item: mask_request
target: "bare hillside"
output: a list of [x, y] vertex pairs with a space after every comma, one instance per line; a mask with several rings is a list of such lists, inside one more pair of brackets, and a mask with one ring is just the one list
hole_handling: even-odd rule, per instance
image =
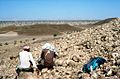
[[58, 34], [59, 35], [63, 32], [79, 31], [83, 30], [82, 29], [72, 26], [71, 26], [67, 24], [35, 24], [37, 25], [25, 26], [18, 26], [20, 27], [16, 26], [11, 26], [0, 28], [0, 33], [5, 33], [10, 31], [14, 31], [18, 33], [20, 35], [49, 35]]
[[[63, 37], [57, 39], [42, 41], [31, 41], [29, 44], [31, 48], [31, 51], [36, 61], [40, 52], [39, 51], [41, 50], [41, 46], [46, 42], [48, 42], [54, 44], [58, 50], [58, 56], [55, 61], [56, 65], [53, 70], [44, 69], [42, 70], [40, 76], [39, 74], [39, 79], [120, 79], [120, 19], [118, 18], [114, 18], [116, 19], [110, 19], [110, 21], [106, 23], [106, 22], [101, 24], [96, 27], [89, 28], [84, 30], [80, 32], [76, 31], [68, 33], [65, 33], [64, 32]], [[0, 76], [6, 79], [13, 79], [15, 76], [15, 68], [18, 62], [18, 56], [16, 55], [11, 55], [10, 57], [4, 58], [0, 60]], [[83, 73], [81, 69], [83, 66], [83, 65], [87, 63], [91, 57], [96, 57], [99, 56], [105, 58], [107, 61], [107, 63], [102, 66], [101, 67], [96, 69], [92, 74], [91, 72], [91, 77], [89, 74], [85, 73]], [[17, 53], [15, 52], [20, 52], [22, 44], [17, 44], [10, 47], [6, 48], [3, 48], [7, 46], [7, 45], [3, 47], [2, 45], [1, 47], [3, 50], [0, 49], [2, 56], [2, 53], [6, 53], [7, 52], [11, 53], [12, 52]], [[114, 56], [114, 53], [116, 53], [119, 55]], [[15, 50], [12, 49], [14, 48]]]

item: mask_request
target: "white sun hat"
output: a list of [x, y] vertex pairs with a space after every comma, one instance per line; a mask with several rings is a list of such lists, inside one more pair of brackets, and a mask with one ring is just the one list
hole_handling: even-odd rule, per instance
[[48, 49], [52, 51], [56, 52], [56, 50], [54, 46], [55, 45], [53, 45], [49, 43], [45, 43], [42, 47], [42, 49]]

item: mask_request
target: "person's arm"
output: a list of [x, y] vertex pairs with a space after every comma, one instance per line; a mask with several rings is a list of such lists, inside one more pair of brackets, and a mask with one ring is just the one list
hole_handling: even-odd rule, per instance
[[21, 62], [20, 61], [20, 53], [18, 54], [18, 58], [19, 62], [18, 60], [18, 64], [19, 66]]
[[20, 68], [19, 67], [21, 63], [20, 58], [20, 52], [18, 55], [18, 63], [16, 67], [16, 68]]
[[33, 58], [31, 52], [30, 55], [30, 61], [32, 62], [33, 66], [33, 67], [37, 68], [36, 64]]
[[43, 60], [44, 58], [44, 52], [42, 50], [41, 57]]

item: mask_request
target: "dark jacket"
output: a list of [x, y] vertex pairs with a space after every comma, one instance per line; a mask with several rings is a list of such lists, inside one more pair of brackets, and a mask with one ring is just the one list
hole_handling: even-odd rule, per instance
[[43, 49], [42, 52], [41, 57], [44, 61], [44, 66], [50, 68], [54, 66], [54, 63], [53, 58], [55, 58], [56, 57], [55, 52], [51, 51], [48, 49]]

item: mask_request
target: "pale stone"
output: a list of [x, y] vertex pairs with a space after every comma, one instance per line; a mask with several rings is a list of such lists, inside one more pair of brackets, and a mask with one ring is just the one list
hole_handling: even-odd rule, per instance
[[47, 68], [43, 68], [45, 69], [41, 69], [43, 70], [40, 72], [45, 73], [49, 70]]

